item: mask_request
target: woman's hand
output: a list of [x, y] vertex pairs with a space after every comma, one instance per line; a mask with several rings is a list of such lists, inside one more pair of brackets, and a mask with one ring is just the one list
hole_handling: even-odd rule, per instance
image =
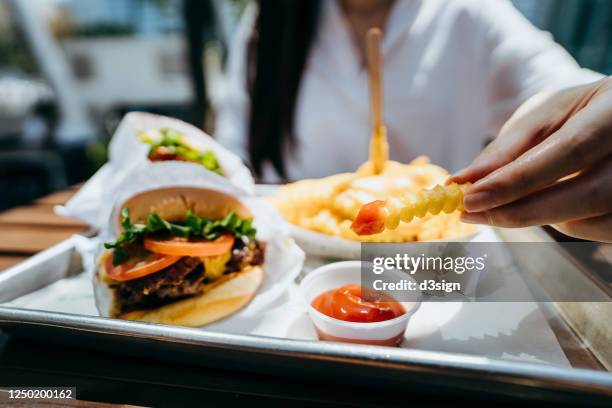
[[450, 180], [459, 183], [471, 182], [475, 184], [467, 191], [464, 201], [466, 212], [461, 216], [465, 222], [511, 227], [551, 224], [561, 231], [572, 236], [592, 240], [612, 242], [612, 76], [592, 84], [572, 88], [552, 94], [539, 94], [522, 105], [504, 126], [499, 135], [475, 160], [470, 166], [454, 175]]

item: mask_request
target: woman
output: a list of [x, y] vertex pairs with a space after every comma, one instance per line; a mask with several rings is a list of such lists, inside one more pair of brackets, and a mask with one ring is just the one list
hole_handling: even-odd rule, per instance
[[267, 0], [248, 6], [230, 56], [228, 92], [220, 106], [217, 135], [221, 142], [245, 158], [264, 181], [325, 176], [334, 173], [354, 170], [367, 159], [370, 125], [367, 79], [363, 55], [363, 37], [368, 28], [379, 25], [384, 31], [382, 49], [384, 61], [384, 110], [392, 159], [406, 162], [421, 154], [427, 154], [433, 162], [452, 170], [463, 167], [478, 154], [486, 142], [498, 134], [503, 124], [525, 100], [543, 90], [552, 90], [599, 79], [597, 74], [579, 68], [573, 59], [546, 34], [534, 28], [505, 0]]

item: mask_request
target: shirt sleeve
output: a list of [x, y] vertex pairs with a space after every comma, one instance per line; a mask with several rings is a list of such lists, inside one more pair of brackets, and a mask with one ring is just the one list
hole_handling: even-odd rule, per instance
[[221, 93], [218, 100], [216, 121], [215, 136], [217, 141], [244, 160], [248, 162], [247, 143], [249, 122], [250, 100], [247, 89], [247, 80], [246, 76], [248, 43], [254, 26], [257, 13], [257, 6], [251, 2], [246, 8], [240, 21], [230, 46], [227, 66]]
[[480, 32], [485, 41], [486, 87], [486, 105], [488, 109], [487, 129], [490, 135], [497, 135], [503, 124], [524, 101], [538, 92], [546, 90], [556, 90], [598, 80], [603, 76], [587, 69], [582, 69], [565, 49], [554, 41], [550, 33], [542, 31], [535, 27], [507, 0], [481, 0], [473, 3], [478, 6], [473, 10], [478, 20], [475, 24], [480, 25]]

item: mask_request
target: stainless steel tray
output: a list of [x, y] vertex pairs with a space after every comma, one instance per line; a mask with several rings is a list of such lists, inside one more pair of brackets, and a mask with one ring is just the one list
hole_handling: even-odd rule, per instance
[[[189, 363], [223, 367], [255, 372], [265, 372], [300, 378], [313, 378], [362, 384], [378, 383], [386, 388], [402, 389], [408, 384], [465, 392], [477, 392], [482, 395], [509, 394], [542, 400], [610, 403], [612, 396], [612, 374], [591, 370], [562, 368], [441, 352], [296, 340], [245, 335], [222, 334], [181, 327], [140, 323], [82, 315], [22, 309], [2, 306], [0, 310], [0, 328], [11, 335], [34, 337], [44, 336], [46, 340], [100, 350]], [[72, 240], [68, 240], [33, 257], [0, 275], [0, 303], [7, 302], [66, 277], [78, 274], [81, 270], [81, 260]]]

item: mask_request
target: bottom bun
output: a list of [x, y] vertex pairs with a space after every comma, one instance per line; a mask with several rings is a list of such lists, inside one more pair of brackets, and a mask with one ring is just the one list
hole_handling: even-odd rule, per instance
[[262, 281], [264, 273], [261, 267], [255, 266], [228, 276], [220, 282], [214, 282], [200, 295], [181, 300], [153, 309], [131, 311], [117, 316], [122, 319], [194, 327], [203, 326], [221, 319], [239, 310], [251, 301]]

